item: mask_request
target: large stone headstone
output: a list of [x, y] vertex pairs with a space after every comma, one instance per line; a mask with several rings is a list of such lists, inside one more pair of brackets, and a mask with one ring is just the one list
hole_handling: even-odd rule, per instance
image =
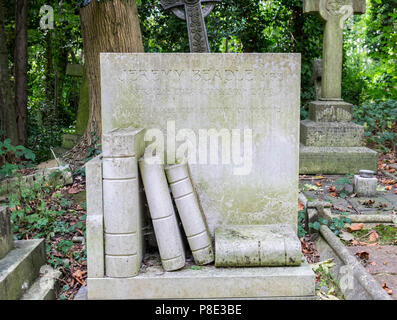
[[131, 127], [146, 128], [146, 139], [150, 149], [155, 140], [159, 147], [164, 146], [167, 164], [177, 163], [183, 150], [189, 150], [189, 165], [200, 203], [212, 234], [215, 227], [224, 224], [263, 224], [286, 223], [296, 230], [297, 221], [299, 135], [300, 77], [300, 54], [117, 54], [101, 54], [102, 104], [103, 134], [115, 129]]

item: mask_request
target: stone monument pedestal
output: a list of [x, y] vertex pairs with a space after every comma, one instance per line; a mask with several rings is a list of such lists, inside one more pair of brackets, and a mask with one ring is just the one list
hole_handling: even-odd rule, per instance
[[88, 278], [88, 299], [235, 299], [315, 299], [315, 277], [311, 268], [306, 262], [299, 267], [264, 267], [242, 268], [216, 268], [212, 266], [204, 266], [196, 267], [186, 266], [182, 270], [171, 272], [165, 272], [159, 261], [155, 259], [155, 265], [147, 268], [142, 268], [140, 274], [135, 277], [121, 279], [111, 278]]
[[352, 105], [341, 100], [331, 101], [320, 100], [309, 103], [309, 120], [301, 120], [300, 145], [300, 166], [299, 170], [300, 174], [338, 174], [359, 173], [361, 169], [377, 171], [377, 166], [378, 156], [377, 152], [363, 146], [364, 136], [364, 128], [352, 122]]

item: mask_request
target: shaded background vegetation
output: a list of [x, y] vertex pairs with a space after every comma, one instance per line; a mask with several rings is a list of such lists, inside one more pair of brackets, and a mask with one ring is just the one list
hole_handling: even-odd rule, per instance
[[[62, 134], [74, 130], [81, 80], [66, 75], [66, 67], [68, 63], [83, 63], [84, 59], [83, 53], [78, 1], [67, 1], [30, 0], [28, 17], [28, 142], [26, 146], [36, 153], [36, 161], [42, 161], [51, 157], [50, 147], [56, 147], [61, 143]], [[396, 139], [397, 105], [396, 47], [397, 39], [396, 27], [397, 15], [397, 0], [367, 0], [367, 13], [360, 16], [355, 16], [348, 21], [345, 31], [343, 81], [343, 99], [354, 104], [355, 121], [365, 125], [369, 143], [386, 151]], [[301, 94], [302, 106], [301, 111], [302, 119], [307, 116], [306, 106], [308, 102], [314, 99], [314, 87], [312, 81], [312, 62], [314, 58], [321, 58], [323, 22], [318, 17], [302, 13], [302, 0], [224, 0], [206, 19], [207, 28], [212, 52], [297, 52], [302, 54], [302, 90]], [[170, 13], [162, 11], [159, 0], [137, 0], [145, 52], [189, 52], [189, 46], [185, 22], [178, 19]], [[9, 56], [10, 76], [14, 67], [15, 29], [15, 0], [5, 1], [5, 31]], [[44, 5], [50, 5], [55, 9], [54, 30], [40, 30], [40, 8]], [[11, 76], [11, 84], [15, 80]]]

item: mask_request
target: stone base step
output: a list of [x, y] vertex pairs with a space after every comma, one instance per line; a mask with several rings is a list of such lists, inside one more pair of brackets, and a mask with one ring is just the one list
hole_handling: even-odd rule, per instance
[[242, 268], [215, 268], [214, 266], [186, 267], [180, 271], [166, 272], [159, 266], [148, 267], [135, 277], [127, 278], [88, 278], [88, 299], [220, 299], [269, 299], [273, 298], [282, 299], [313, 299], [315, 295], [315, 274], [306, 262], [299, 267], [264, 267]]
[[61, 272], [57, 270], [54, 270], [51, 266], [47, 265], [43, 265], [40, 269], [40, 276], [33, 284], [29, 289], [21, 298], [21, 300], [56, 300], [55, 290], [55, 286], [57, 278], [61, 277]]
[[364, 127], [351, 122], [315, 122], [308, 120], [302, 120], [300, 128], [300, 141], [303, 145], [317, 147], [325, 146], [334, 147], [358, 147], [363, 146], [364, 136]]
[[19, 300], [25, 292], [30, 288], [39, 275], [40, 269], [46, 262], [45, 255], [44, 240], [39, 239], [37, 240], [22, 240], [14, 242], [14, 249], [9, 252], [4, 258], [0, 260], [0, 300]]
[[365, 147], [309, 147], [301, 144], [300, 147], [300, 157], [299, 174], [358, 174], [360, 170], [370, 170], [377, 172], [378, 153], [377, 152]]

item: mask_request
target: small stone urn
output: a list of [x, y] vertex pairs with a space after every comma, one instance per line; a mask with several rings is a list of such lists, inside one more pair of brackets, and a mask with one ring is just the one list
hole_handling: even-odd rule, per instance
[[360, 170], [360, 174], [354, 176], [354, 193], [356, 193], [358, 197], [359, 196], [368, 197], [375, 196], [377, 192], [376, 187], [377, 189], [377, 179], [374, 175], [374, 171], [368, 170]]

